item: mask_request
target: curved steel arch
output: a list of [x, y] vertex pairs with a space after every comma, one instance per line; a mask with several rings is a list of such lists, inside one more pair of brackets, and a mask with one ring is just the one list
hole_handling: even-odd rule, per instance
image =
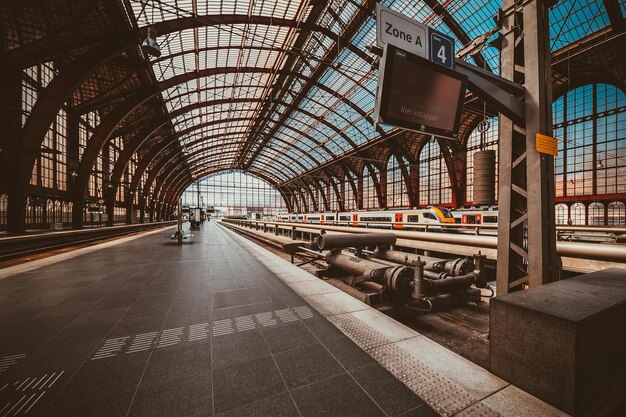
[[[229, 73], [237, 71], [237, 68], [227, 67], [220, 67], [218, 68], [210, 68], [198, 73], [192, 72], [179, 75], [166, 80], [159, 83], [159, 90], [170, 88], [181, 83], [203, 76]], [[107, 131], [108, 135], [104, 135], [96, 141], [90, 140], [88, 146], [87, 155], [90, 155], [90, 160], [85, 161], [81, 161], [82, 173], [88, 168], [90, 173], [93, 168], [95, 161], [92, 154], [98, 155], [95, 150], [99, 151], [106, 142], [113, 132]], [[233, 100], [213, 100], [215, 101], [198, 103], [178, 109], [170, 114], [170, 120], [194, 109], [233, 102]], [[333, 125], [313, 114], [303, 109], [298, 109], [298, 111], [314, 119], [318, 120], [339, 134], [355, 149], [356, 145], [349, 138]], [[333, 158], [337, 156], [332, 151], [318, 141], [294, 128], [289, 126], [290, 129], [299, 133], [322, 148]], [[122, 103], [118, 108], [123, 115], [118, 121], [116, 125], [133, 111], [138, 107], [132, 105], [126, 112], [122, 111], [128, 107], [128, 103]], [[363, 110], [348, 99], [342, 98], [342, 102], [348, 105], [364, 117], [370, 118]], [[272, 72], [265, 68], [255, 67], [240, 69], [244, 72], [259, 73], [265, 73]], [[135, 95], [139, 101], [150, 98], [153, 93], [149, 91], [142, 100], [142, 91]], [[337, 94], [323, 84], [316, 83], [321, 89], [331, 94], [335, 95]], [[236, 99], [235, 102], [251, 102], [260, 101], [259, 99]], [[87, 180], [80, 181], [83, 189], [85, 185]], [[291, 145], [298, 149], [305, 155], [308, 155], [297, 146]], [[149, 138], [147, 137], [138, 143], [143, 143]], [[314, 161], [318, 164], [320, 162], [309, 156]], [[304, 77], [300, 76], [306, 80], [311, 80]], [[303, 167], [306, 173], [307, 168]]]
[[[162, 91], [195, 79], [210, 76], [231, 73], [271, 74], [275, 72], [271, 68], [259, 67], [243, 67], [239, 68], [233, 67], [217, 67], [213, 68], [208, 68], [197, 72], [193, 71], [175, 76], [160, 82], [158, 87]], [[364, 110], [349, 99], [339, 94], [335, 91], [324, 84], [312, 78], [299, 73], [285, 70], [277, 70], [277, 74], [292, 76], [303, 80], [331, 95], [335, 97], [358, 113], [374, 126], [374, 122], [369, 113]], [[274, 101], [274, 103], [288, 105], [288, 104], [281, 101]], [[312, 116], [313, 119], [320, 120], [319, 116]], [[379, 133], [384, 133], [381, 128], [378, 128]], [[212, 88], [207, 88], [200, 91], [206, 91]], [[194, 94], [198, 91], [194, 91], [187, 94]], [[169, 102], [169, 98], [164, 100]]]
[[[174, 32], [208, 26], [230, 25], [241, 24], [250, 24], [299, 28], [303, 32], [318, 32], [331, 39], [336, 39], [337, 35], [326, 27], [306, 22], [301, 22], [291, 19], [279, 18], [275, 18], [271, 16], [241, 15], [201, 15], [203, 16], [185, 17], [177, 18], [155, 23], [150, 26], [155, 28], [156, 32], [160, 35], [168, 34]], [[358, 48], [350, 42], [344, 46], [368, 62], [372, 59], [368, 54]], [[140, 30], [143, 40], [147, 35], [148, 27], [142, 27]]]

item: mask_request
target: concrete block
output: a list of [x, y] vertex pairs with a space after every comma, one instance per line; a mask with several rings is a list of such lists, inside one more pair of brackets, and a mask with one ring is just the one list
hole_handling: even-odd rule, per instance
[[496, 297], [492, 300], [490, 310], [490, 369], [495, 374], [552, 405], [574, 416], [586, 415], [606, 400], [606, 394], [618, 388], [623, 381], [626, 368], [626, 271], [621, 269], [609, 269], [545, 285], [541, 287]]

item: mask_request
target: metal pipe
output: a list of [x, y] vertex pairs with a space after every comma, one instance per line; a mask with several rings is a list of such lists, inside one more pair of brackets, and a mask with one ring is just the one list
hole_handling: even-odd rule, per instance
[[328, 253], [325, 257], [326, 262], [330, 265], [354, 275], [360, 276], [364, 275], [376, 281], [382, 282], [385, 270], [390, 268], [389, 267], [364, 259], [338, 253]]
[[369, 281], [364, 281], [360, 283], [360, 285], [371, 290], [375, 291], [379, 293], [383, 291], [384, 287], [382, 285], [375, 282]]
[[350, 234], [343, 234], [339, 235], [335, 234], [331, 235], [326, 234], [318, 236], [318, 245], [321, 250], [342, 249], [348, 247], [383, 246], [394, 245], [396, 241], [396, 235], [392, 233], [377, 233], [355, 234]]
[[425, 269], [433, 271], [443, 271], [445, 263], [445, 260], [438, 258], [424, 256], [391, 250], [378, 247], [373, 253], [373, 257], [407, 265], [414, 264], [419, 258], [423, 262], [425, 262]]
[[[557, 241], [557, 253], [559, 256], [626, 263], [626, 246], [601, 244], [578, 243]], [[497, 236], [474, 235], [418, 232], [414, 231], [394, 231], [393, 234], [399, 239], [451, 244], [489, 249], [497, 249]], [[329, 226], [323, 228], [328, 232], [357, 233], [365, 234], [366, 230], [353, 227]], [[381, 230], [379, 233], [376, 229], [369, 229], [367, 233], [392, 234]], [[301, 229], [320, 230], [313, 225], [301, 226]], [[276, 223], [288, 227], [294, 227], [292, 223]]]
[[386, 260], [407, 265], [415, 262], [418, 258], [425, 263], [425, 271], [444, 272], [448, 275], [455, 276], [466, 274], [474, 270], [473, 262], [465, 258], [457, 258], [449, 260], [439, 258], [424, 256], [381, 248], [377, 248], [373, 253], [374, 257]]
[[439, 280], [448, 278], [448, 274], [444, 272], [437, 272], [425, 270], [424, 273], [424, 277], [427, 278], [435, 280]]
[[412, 291], [411, 292], [411, 296], [416, 299], [421, 299], [424, 294], [424, 269], [425, 263], [419, 259], [414, 263], [413, 267], [414, 271], [414, 275], [411, 284]]
[[427, 278], [424, 279], [424, 286], [426, 294], [446, 293], [450, 293], [464, 290], [470, 287], [474, 282], [476, 278], [473, 272], [466, 275], [455, 277], [449, 277], [445, 279], [438, 280], [434, 280]]

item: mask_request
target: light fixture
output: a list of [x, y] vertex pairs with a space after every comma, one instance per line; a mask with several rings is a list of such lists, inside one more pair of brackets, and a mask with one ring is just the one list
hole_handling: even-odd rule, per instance
[[602, 160], [599, 160], [597, 163], [597, 168], [599, 169], [604, 168], [604, 166]]
[[161, 57], [161, 52], [160, 47], [156, 39], [157, 36], [156, 31], [153, 27], [149, 27], [146, 38], [142, 44], [142, 48], [148, 55], [156, 57]]

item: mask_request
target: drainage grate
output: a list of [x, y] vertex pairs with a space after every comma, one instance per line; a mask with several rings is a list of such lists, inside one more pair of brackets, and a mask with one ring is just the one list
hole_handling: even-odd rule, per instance
[[176, 328], [168, 329], [162, 331], [156, 348], [160, 348], [175, 345], [181, 342], [183, 333], [183, 327]]
[[15, 355], [11, 355], [2, 357], [2, 359], [0, 359], [0, 375], [1, 375], [7, 371], [10, 367], [16, 364], [22, 359], [26, 357], [26, 354], [17, 354]]
[[95, 360], [108, 358], [113, 357], [119, 353], [122, 349], [126, 342], [129, 338], [129, 336], [124, 337], [111, 339], [106, 340], [104, 344], [96, 353], [91, 360]]
[[158, 334], [158, 331], [136, 335], [133, 339], [132, 343], [127, 352], [127, 354], [139, 352], [147, 350], [151, 347], [153, 342], [156, 338]]
[[[188, 330], [187, 342], [192, 342], [207, 339], [211, 328], [213, 336], [221, 336], [234, 333], [252, 330], [258, 327], [265, 327], [314, 317], [313, 313], [307, 305], [297, 307], [261, 313], [214, 321], [211, 327], [208, 322], [191, 325], [187, 327], [180, 327], [145, 333], [132, 336], [132, 341], [126, 352], [128, 354], [142, 352], [150, 349], [156, 344], [157, 349], [176, 345], [183, 342], [185, 332]], [[102, 346], [93, 356], [90, 360], [97, 360], [115, 357], [118, 353], [122, 352], [131, 336], [107, 339]]]
[[29, 413], [30, 411], [48, 391], [57, 382], [64, 372], [64, 371], [47, 372], [44, 376], [30, 377], [5, 384], [0, 389], [4, 398], [9, 400], [5, 403], [0, 403], [0, 416], [4, 417], [11, 416], [16, 416]]

